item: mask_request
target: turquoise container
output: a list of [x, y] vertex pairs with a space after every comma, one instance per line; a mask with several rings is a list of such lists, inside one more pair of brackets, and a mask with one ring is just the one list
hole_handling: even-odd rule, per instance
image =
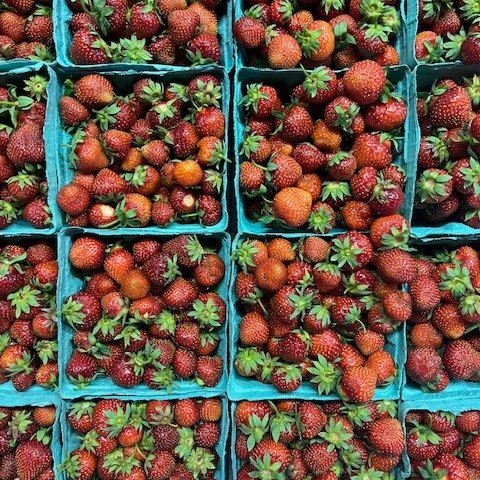
[[[69, 50], [72, 39], [72, 35], [69, 27], [71, 18], [73, 13], [67, 4], [66, 0], [53, 0], [54, 22], [54, 35], [58, 62], [61, 67], [82, 70], [92, 68], [98, 71], [123, 71], [138, 70], [143, 71], [150, 70], [173, 71], [184, 71], [193, 70], [200, 72], [211, 67], [206, 65], [202, 65], [197, 67], [179, 66], [150, 63], [141, 63], [137, 64], [127, 63], [115, 63], [92, 65], [76, 65], [70, 60]], [[221, 59], [220, 66], [228, 72], [233, 68], [234, 60], [232, 46], [232, 0], [226, 0], [220, 8], [218, 14], [218, 33], [221, 51]]]
[[[450, 78], [456, 81], [471, 77], [475, 75], [480, 75], [480, 65], [464, 65], [460, 63], [450, 64], [418, 65], [413, 71], [414, 92], [428, 92], [434, 82], [444, 78]], [[444, 235], [467, 236], [480, 232], [479, 230], [457, 221], [449, 221], [436, 225], [429, 225], [418, 221], [414, 218], [412, 223], [415, 228], [415, 234], [413, 231], [411, 236], [418, 236], [419, 238], [430, 237], [435, 237]], [[413, 152], [415, 162], [417, 161], [419, 150], [421, 135], [419, 122], [416, 114], [412, 116], [412, 121], [414, 125], [415, 148]]]
[[[52, 430], [52, 436], [50, 446], [54, 462], [54, 471], [58, 473], [58, 468], [62, 460], [61, 433], [62, 403], [59, 396], [54, 393], [46, 391], [42, 389], [42, 392], [36, 392], [34, 396], [28, 395], [27, 396], [23, 395], [3, 393], [0, 396], [0, 405], [6, 407], [12, 408], [19, 407], [19, 408], [26, 407], [40, 407], [52, 405], [56, 407], [56, 415], [54, 424]], [[56, 474], [56, 478], [58, 478], [57, 473]]]
[[[267, 399], [276, 400], [285, 399], [322, 400], [337, 400], [341, 398], [335, 393], [319, 396], [315, 386], [305, 381], [297, 390], [289, 393], [279, 393], [274, 386], [269, 384], [264, 384], [254, 379], [240, 376], [234, 367], [234, 362], [238, 347], [240, 315], [236, 308], [238, 300], [235, 294], [235, 281], [238, 271], [236, 263], [232, 262], [231, 269], [229, 331], [229, 375], [227, 392], [229, 400], [235, 401], [244, 400], [262, 400]], [[387, 337], [385, 348], [392, 356], [397, 367], [397, 374], [394, 382], [386, 387], [376, 389], [374, 400], [395, 400], [400, 398], [400, 393], [404, 383], [404, 367], [406, 359], [406, 343], [404, 326], [401, 326]], [[302, 236], [291, 234], [274, 235], [268, 234], [261, 236], [238, 234], [232, 242], [232, 253], [236, 249], [239, 241], [246, 238], [257, 238], [263, 241], [280, 236], [293, 240], [299, 240]]]
[[[207, 67], [202, 71], [190, 70], [162, 72], [158, 71], [133, 71], [135, 70], [105, 72], [104, 74], [113, 84], [117, 88], [129, 91], [136, 81], [147, 76], [161, 82], [187, 82], [203, 73], [213, 74], [220, 80], [222, 88], [222, 108], [225, 118], [225, 133], [224, 142], [227, 150], [229, 143], [229, 124], [230, 90], [229, 78], [224, 70], [213, 67]], [[75, 172], [70, 167], [68, 161], [69, 150], [68, 146], [71, 142], [72, 136], [63, 129], [59, 113], [58, 104], [63, 94], [63, 87], [64, 81], [71, 78], [75, 79], [97, 71], [91, 69], [79, 70], [57, 69], [52, 95], [54, 106], [54, 122], [55, 142], [57, 149], [57, 156], [58, 182], [59, 188], [71, 182]], [[228, 224], [227, 188], [228, 190], [227, 162], [222, 167], [223, 181], [222, 193], [220, 199], [222, 206], [222, 219], [214, 226], [204, 226], [198, 222], [189, 224], [173, 223], [164, 227], [153, 226], [142, 228], [121, 227], [108, 230], [115, 234], [131, 233], [142, 234], [155, 234], [168, 233], [172, 234], [189, 233], [199, 233], [222, 232], [226, 231]], [[67, 226], [65, 222], [65, 215], [60, 211], [63, 226]], [[91, 232], [98, 232], [106, 229], [87, 228]]]
[[[448, 225], [435, 230], [435, 235], [427, 235], [426, 229], [420, 229], [415, 227], [412, 229], [410, 245], [422, 251], [430, 251], [449, 249], [454, 249], [463, 245], [470, 245], [478, 250], [480, 246], [479, 238], [478, 234], [464, 234], [455, 231], [455, 226]], [[452, 380], [447, 388], [440, 392], [423, 392], [417, 384], [408, 380], [406, 373], [405, 378], [406, 383], [401, 396], [402, 400], [409, 401], [446, 401], [450, 399], [461, 399], [461, 403], [466, 399], [474, 397], [480, 397], [480, 382], [470, 382], [459, 380]]]
[[[251, 233], [261, 235], [268, 233], [274, 233], [276, 229], [259, 222], [253, 221], [246, 216], [244, 203], [239, 181], [239, 166], [242, 160], [240, 153], [245, 133], [245, 118], [243, 108], [240, 104], [241, 99], [244, 94], [247, 85], [253, 83], [262, 83], [277, 87], [280, 92], [291, 91], [293, 87], [302, 82], [304, 78], [304, 72], [296, 70], [289, 71], [287, 70], [271, 71], [244, 68], [236, 71], [234, 86], [234, 107], [233, 112], [235, 163], [236, 168], [234, 182], [236, 200], [238, 231], [242, 233]], [[412, 78], [407, 67], [393, 67], [388, 70], [388, 77], [397, 87], [398, 93], [407, 101], [408, 115], [404, 128], [404, 137], [399, 142], [399, 152], [394, 159], [394, 163], [404, 168], [407, 175], [404, 204], [400, 212], [410, 221], [413, 208], [416, 171], [416, 158], [414, 154], [416, 143], [416, 139], [412, 134], [413, 127], [412, 123], [415, 112], [415, 96]], [[307, 225], [305, 225], [297, 229], [283, 230], [298, 233], [308, 233]], [[336, 227], [329, 234], [335, 234], [346, 231], [345, 229]]]
[[55, 78], [55, 73], [53, 69], [41, 63], [35, 63], [35, 64], [1, 72], [0, 75], [0, 87], [12, 83], [19, 83], [33, 75], [40, 74], [46, 76], [49, 80], [47, 91], [46, 119], [43, 131], [45, 150], [46, 165], [45, 170], [48, 187], [47, 202], [50, 208], [52, 216], [52, 223], [49, 228], [41, 229], [36, 229], [32, 225], [21, 218], [18, 219], [4, 229], [0, 230], [0, 235], [21, 235], [39, 233], [45, 235], [51, 235], [60, 229], [60, 211], [56, 203], [57, 185], [56, 160], [57, 153], [54, 138], [46, 133], [51, 131], [55, 124], [54, 117], [55, 116], [56, 104], [53, 97]]
[[[89, 395], [94, 396], [123, 395], [127, 397], [140, 396], [145, 399], [160, 398], [213, 397], [224, 394], [226, 390], [227, 379], [226, 370], [227, 346], [226, 331], [227, 320], [218, 333], [221, 340], [216, 353], [224, 359], [224, 369], [221, 379], [215, 387], [209, 388], [200, 387], [196, 382], [189, 380], [175, 380], [172, 393], [168, 394], [166, 390], [157, 390], [151, 389], [143, 383], [130, 389], [115, 385], [109, 378], [103, 376], [94, 380], [86, 389], [79, 389], [67, 379], [65, 370], [73, 350], [72, 339], [74, 331], [67, 323], [59, 319], [58, 324], [59, 337], [61, 341], [59, 345], [59, 376], [60, 392], [62, 399], [73, 399]], [[60, 264], [59, 281], [59, 288], [57, 292], [57, 303], [60, 309], [67, 297], [82, 289], [84, 283], [81, 277], [77, 276], [68, 259], [71, 245], [75, 238], [86, 233], [85, 229], [75, 228], [62, 229], [59, 238], [59, 260]], [[227, 302], [229, 280], [230, 276], [229, 260], [230, 254], [230, 235], [226, 234], [209, 234], [199, 235], [199, 240], [214, 242], [218, 247], [218, 253], [225, 262], [225, 277], [216, 289], [217, 293]], [[141, 234], [129, 232], [121, 235], [106, 231], [101, 231], [96, 234], [106, 242], [113, 243], [120, 240], [126, 243], [150, 237], [155, 238], [162, 242], [173, 237], [169, 235], [154, 235], [145, 232]]]
[[[228, 403], [226, 397], [221, 397], [222, 403], [222, 417], [220, 421], [220, 426], [221, 432], [219, 441], [215, 448], [219, 458], [218, 465], [214, 476], [215, 480], [223, 480], [228, 478], [227, 453], [227, 440], [229, 436], [229, 418]], [[69, 453], [80, 446], [80, 441], [76, 433], [72, 429], [67, 419], [68, 411], [73, 401], [63, 401], [62, 416], [61, 416], [62, 452], [62, 458], [65, 459]], [[107, 395], [101, 398], [112, 398], [121, 399], [129, 402], [136, 401], [146, 401], [149, 400], [142, 396], [136, 396], [128, 397], [124, 396], [114, 397]], [[81, 400], [91, 401], [100, 400], [94, 396], [87, 396]], [[66, 480], [66, 476], [61, 471], [58, 478], [62, 480]], [[175, 398], [192, 398], [192, 396], [187, 394]], [[164, 398], [166, 400], [172, 398]]]
[[[408, 59], [408, 42], [410, 39], [408, 28], [408, 22], [409, 18], [407, 12], [407, 0], [400, 0], [398, 8], [401, 24], [400, 29], [392, 45], [396, 48], [400, 58], [399, 65], [407, 65]], [[250, 68], [253, 70], [257, 70], [276, 71], [272, 69], [262, 66], [256, 66], [254, 62], [249, 62], [248, 57], [252, 52], [242, 47], [236, 42], [235, 38], [233, 38], [233, 51], [236, 61], [236, 66], [237, 70], [244, 67]], [[244, 11], [248, 9], [247, 1], [243, 0], [238, 0], [234, 2], [233, 13], [233, 23], [244, 15]], [[299, 69], [293, 69], [292, 72], [297, 71], [302, 71]], [[410, 2], [408, 5], [408, 10], [411, 7]]]
[[[46, 389], [39, 386], [35, 383], [25, 392], [20, 392], [15, 389], [10, 381], [0, 384], [0, 398], [4, 395], [23, 397], [27, 400], [31, 398], [57, 396], [57, 389], [53, 390]], [[47, 237], [40, 234], [38, 232], [34, 234], [23, 234], [19, 235], [12, 233], [8, 233], [0, 235], [0, 248], [7, 243], [22, 244], [29, 244], [34, 241], [52, 241], [52, 243], [56, 243], [56, 237]]]
[[[235, 423], [235, 413], [238, 402], [230, 402], [230, 417], [231, 415], [230, 423], [231, 427], [230, 454], [231, 473], [230, 480], [237, 480], [237, 476], [238, 470], [241, 465], [241, 461], [237, 458], [235, 450], [235, 446], [237, 435], [237, 429]], [[400, 479], [407, 478], [405, 475], [406, 470], [405, 459], [403, 456], [402, 460], [399, 465], [395, 468], [394, 473], [396, 479]], [[397, 412], [397, 418], [401, 420], [400, 408]], [[302, 396], [298, 396], [295, 400], [306, 400]], [[272, 402], [276, 399], [271, 398]], [[323, 402], [319, 402], [320, 404]]]
[[[413, 410], [425, 410], [433, 412], [444, 411], [457, 415], [464, 411], [473, 410], [480, 410], [480, 397], [474, 398], [466, 398], [460, 394], [458, 397], [454, 396], [442, 399], [436, 397], [432, 398], [418, 398], [407, 401], [401, 403], [399, 410], [400, 419], [402, 423], [405, 433], [406, 429], [405, 421], [407, 413]], [[405, 451], [402, 456], [404, 470], [399, 478], [410, 478], [411, 474], [411, 464], [407, 453]]]

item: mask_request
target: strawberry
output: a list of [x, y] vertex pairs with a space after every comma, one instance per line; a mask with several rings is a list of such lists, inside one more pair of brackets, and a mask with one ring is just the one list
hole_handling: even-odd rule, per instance
[[217, 385], [220, 380], [223, 373], [223, 361], [221, 357], [217, 356], [202, 356], [198, 358], [197, 365], [197, 383], [203, 386], [209, 387], [213, 387]]
[[74, 241], [70, 249], [69, 255], [69, 259], [73, 266], [81, 270], [91, 270], [99, 268], [102, 266], [104, 259], [105, 251], [105, 247], [104, 243], [94, 237], [80, 237]]
[[367, 105], [373, 103], [378, 99], [385, 85], [385, 74], [380, 66], [376, 62], [369, 60], [364, 60], [357, 63], [348, 70], [343, 77], [344, 88], [348, 96], [354, 101], [360, 105]]
[[316, 475], [319, 475], [329, 471], [338, 459], [338, 455], [336, 449], [330, 450], [326, 443], [315, 443], [308, 446], [304, 451], [304, 459], [310, 471]]
[[196, 29], [199, 25], [200, 21], [198, 14], [194, 11], [188, 9], [186, 10], [175, 10], [170, 13], [167, 18], [168, 22], [168, 31], [174, 43], [179, 46], [187, 44], [189, 40], [193, 38]]
[[428, 115], [433, 125], [437, 127], [443, 127], [448, 129], [460, 127], [469, 120], [472, 112], [471, 102], [467, 92], [463, 87], [456, 86], [444, 92], [435, 99], [436, 101], [429, 106]]
[[81, 65], [94, 64], [105, 64], [110, 62], [109, 56], [107, 55], [106, 46], [97, 33], [85, 29], [81, 29], [74, 33], [71, 44], [70, 43], [69, 53], [73, 63]]
[[92, 74], [79, 78], [74, 85], [74, 94], [78, 101], [88, 108], [92, 108], [99, 109], [106, 106], [113, 101], [114, 97], [113, 87], [110, 81], [105, 77], [98, 74]]
[[262, 45], [265, 40], [265, 28], [260, 21], [251, 17], [245, 16], [240, 18], [234, 23], [233, 32], [236, 40], [242, 47], [250, 49], [256, 48]]
[[272, 38], [268, 45], [268, 61], [271, 68], [280, 69], [286, 69], [295, 68], [301, 60], [302, 55], [302, 51], [296, 39], [292, 35], [282, 33]]
[[346, 398], [354, 402], [363, 402], [370, 401], [373, 397], [377, 379], [376, 371], [366, 367], [354, 367], [346, 370], [342, 376], [338, 387], [339, 393], [342, 397]]
[[220, 44], [216, 35], [209, 33], [200, 33], [188, 42], [187, 58], [188, 58], [193, 66], [200, 65], [207, 63], [219, 63], [221, 58]]
[[442, 360], [433, 348], [427, 348], [415, 348], [408, 351], [406, 370], [409, 378], [420, 384], [425, 384], [434, 381], [440, 371]]
[[41, 164], [45, 162], [45, 154], [42, 129], [39, 125], [32, 123], [26, 123], [17, 128], [10, 136], [8, 140], [6, 152], [8, 159], [17, 167], [21, 167], [26, 163], [34, 163]]
[[378, 272], [383, 279], [389, 283], [397, 284], [408, 283], [412, 281], [415, 277], [416, 270], [414, 261], [411, 255], [407, 252], [397, 249], [392, 249], [390, 250], [386, 250], [379, 253], [376, 260], [376, 267]]
[[443, 363], [447, 371], [451, 378], [467, 380], [471, 378], [478, 373], [480, 360], [480, 355], [469, 343], [463, 340], [456, 340], [447, 345], [442, 357]]
[[273, 202], [273, 211], [276, 217], [283, 221], [288, 225], [294, 227], [300, 227], [307, 221], [310, 211], [312, 203], [312, 198], [310, 194], [304, 190], [294, 187], [290, 187], [280, 190], [275, 196]]
[[90, 204], [90, 193], [85, 188], [80, 185], [74, 184], [69, 184], [62, 187], [57, 194], [57, 203], [59, 206], [66, 214], [75, 216], [85, 212]]
[[25, 206], [22, 215], [23, 219], [32, 224], [34, 228], [41, 229], [46, 228], [50, 226], [52, 222], [51, 213], [50, 209], [46, 201], [42, 198], [37, 198]]
[[52, 466], [53, 460], [51, 451], [49, 447], [35, 440], [31, 440], [22, 443], [18, 446], [15, 452], [15, 460], [19, 477], [22, 480], [26, 480], [32, 478], [36, 478], [46, 470]]
[[60, 99], [59, 106], [60, 115], [65, 125], [71, 126], [80, 124], [84, 122], [89, 118], [90, 114], [89, 110], [81, 103], [77, 99], [67, 96], [65, 96]]
[[146, 2], [135, 3], [130, 11], [130, 27], [132, 31], [137, 37], [139, 39], [149, 38], [155, 36], [160, 29], [161, 23], [157, 15], [152, 6]]

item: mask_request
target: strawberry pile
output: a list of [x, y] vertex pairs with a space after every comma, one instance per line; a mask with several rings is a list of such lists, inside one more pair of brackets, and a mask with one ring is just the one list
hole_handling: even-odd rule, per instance
[[68, 423], [78, 438], [78, 447], [69, 453], [61, 467], [67, 480], [88, 480], [95, 478], [118, 480], [176, 480], [213, 479], [219, 462], [217, 450], [221, 434], [220, 422], [222, 415], [222, 402], [218, 397], [207, 399], [187, 399], [174, 401], [164, 400], [152, 400], [144, 402], [128, 402], [117, 399], [103, 399], [96, 401], [84, 401], [72, 403], [67, 414]]
[[48, 0], [37, 3], [33, 0], [6, 0], [0, 7], [0, 60], [10, 60], [16, 58], [38, 61], [52, 62], [55, 58], [53, 39], [52, 2]]
[[325, 65], [305, 74], [305, 78], [282, 103], [279, 92], [275, 87], [260, 83], [247, 85], [242, 102], [245, 112], [246, 133], [241, 152], [243, 160], [239, 168], [239, 178], [247, 216], [256, 221], [279, 228], [306, 228], [317, 233], [327, 233], [338, 223], [350, 230], [369, 230], [375, 218], [397, 213], [404, 201], [405, 172], [398, 166], [392, 163], [398, 151], [398, 141], [407, 113], [406, 101], [397, 94], [380, 66], [371, 60], [365, 60], [355, 64], [340, 78]]
[[216, 291], [225, 274], [225, 263], [214, 251], [219, 247], [213, 243], [208, 247], [193, 236], [181, 235], [161, 243], [157, 240], [149, 239], [138, 240], [130, 245], [119, 243], [108, 245], [97, 237], [81, 236], [74, 240], [69, 253], [70, 264], [85, 280], [83, 288], [66, 299], [62, 308], [62, 317], [74, 330], [72, 340], [74, 349], [66, 367], [66, 373], [70, 381], [81, 389], [101, 375], [109, 376], [114, 384], [124, 387], [132, 387], [144, 381], [150, 388], [172, 390], [175, 380], [195, 379], [200, 386], [213, 387], [219, 382], [223, 372], [223, 359], [215, 353], [220, 342], [219, 329], [225, 324], [226, 304]]
[[416, 217], [426, 223], [437, 223], [447, 221], [459, 221], [475, 228], [480, 228], [480, 164], [479, 160], [480, 148], [480, 117], [477, 113], [480, 105], [480, 77], [476, 76], [457, 82], [450, 78], [440, 80], [434, 83], [430, 92], [418, 92], [417, 113], [421, 131], [421, 137], [419, 149], [416, 188]]
[[[390, 237], [390, 225], [383, 224], [372, 229], [371, 238], [359, 232], [351, 231], [328, 241], [319, 237], [307, 237], [294, 242], [284, 238], [274, 238], [265, 243], [255, 239], [242, 239], [233, 255], [241, 270], [235, 280], [235, 291], [238, 301], [238, 347], [234, 363], [237, 373], [254, 381], [272, 384], [279, 392], [293, 392], [307, 381], [318, 390], [319, 395], [334, 393], [351, 402], [367, 402], [373, 398], [376, 388], [391, 384], [396, 378], [396, 366], [388, 345], [388, 336], [410, 317], [411, 304], [409, 296], [398, 288], [404, 281], [403, 268], [410, 255], [400, 248], [378, 249], [382, 235]], [[402, 227], [392, 227], [398, 231]]]
[[235, 446], [236, 457], [242, 462], [237, 474], [238, 480], [247, 480], [253, 478], [267, 478], [301, 480], [308, 478], [324, 480], [349, 479], [353, 480], [376, 479], [394, 480], [395, 468], [399, 463], [405, 446], [404, 435], [401, 423], [396, 418], [397, 409], [394, 402], [372, 402], [361, 405], [356, 405], [340, 402], [281, 401], [273, 402], [261, 401], [255, 402], [243, 401], [237, 404], [234, 418], [237, 431]]
[[41, 229], [51, 226], [51, 213], [46, 200], [47, 191], [45, 150], [43, 136], [43, 128], [45, 121], [47, 90], [48, 79], [40, 74], [35, 74], [21, 81], [0, 87], [0, 229], [5, 228], [18, 218], [22, 218], [35, 228]]
[[466, 64], [480, 64], [480, 10], [478, 4], [475, 0], [448, 1], [438, 0], [418, 0], [418, 31], [415, 38], [415, 57], [419, 62], [428, 63], [440, 63], [458, 60]]
[[55, 297], [58, 269], [55, 250], [51, 244], [44, 241], [36, 241], [28, 245], [4, 244], [0, 249], [0, 384], [10, 381], [17, 391], [26, 391], [34, 383], [45, 388], [52, 388], [56, 386], [58, 374], [57, 359], [57, 324], [55, 304]]
[[70, 29], [73, 35], [69, 49], [71, 61], [76, 64], [141, 63], [151, 63], [167, 65], [195, 66], [220, 62], [222, 52], [218, 36], [218, 12], [226, 2], [222, 0], [198, 0], [191, 2], [184, 0], [142, 0], [130, 2], [126, 0], [106, 0], [99, 3], [92, 0], [67, 0], [68, 5], [73, 12], [70, 22]]
[[50, 445], [52, 441], [52, 428], [55, 421], [56, 411], [55, 406], [44, 406], [40, 407], [0, 407], [0, 470], [2, 480], [53, 480], [57, 477], [54, 470], [54, 462]]
[[126, 92], [115, 88], [107, 77], [95, 73], [73, 80], [66, 80], [64, 95], [59, 102], [60, 114], [65, 130], [72, 135], [69, 159], [75, 173], [72, 182], [59, 189], [57, 199], [58, 205], [67, 215], [67, 224], [74, 226], [108, 228], [120, 226], [143, 227], [150, 224], [165, 226], [173, 222], [192, 223], [199, 222], [206, 226], [216, 225], [222, 217], [221, 195], [226, 147], [223, 141], [226, 120], [221, 109], [221, 84], [216, 76], [206, 74], [195, 77], [188, 84], [172, 83], [164, 84], [151, 78], [141, 78]]
[[419, 410], [408, 411], [406, 418], [406, 448], [411, 464], [412, 476], [408, 478], [423, 479], [445, 479], [468, 480], [480, 478], [480, 411], [476, 410], [466, 411], [456, 415], [442, 411], [434, 412]]
[[234, 35], [238, 44], [244, 48], [248, 64], [258, 66], [267, 66], [278, 69], [286, 69], [295, 68], [300, 64], [306, 68], [312, 68], [322, 65], [329, 65], [336, 69], [348, 68], [362, 59], [369, 58], [384, 66], [399, 64], [399, 54], [392, 45], [401, 28], [401, 21], [399, 13], [396, 8], [399, 2], [395, 0], [326, 0], [321, 2], [284, 0], [251, 0], [245, 2], [249, 7], [234, 25]]
[[480, 261], [478, 253], [471, 246], [462, 246], [450, 251], [440, 251], [418, 256], [414, 261], [414, 268], [407, 273], [413, 313], [409, 321], [410, 326], [408, 338], [409, 347], [406, 371], [409, 378], [418, 384], [425, 390], [441, 391], [449, 385], [450, 379], [480, 381], [480, 337], [476, 331], [480, 325]]

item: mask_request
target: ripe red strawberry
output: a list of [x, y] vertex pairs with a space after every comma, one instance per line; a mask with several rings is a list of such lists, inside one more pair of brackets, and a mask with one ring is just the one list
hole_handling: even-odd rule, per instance
[[442, 359], [433, 348], [413, 348], [408, 351], [406, 366], [406, 370], [409, 377], [414, 381], [420, 384], [425, 384], [434, 381], [437, 377], [439, 375], [442, 363]]
[[373, 397], [377, 380], [377, 376], [375, 372], [369, 368], [363, 367], [352, 367], [343, 372], [338, 388], [339, 394], [350, 401], [355, 402], [365, 402], [370, 401]]
[[98, 34], [94, 32], [85, 29], [81, 29], [74, 33], [70, 46], [69, 51], [73, 63], [81, 65], [94, 64], [105, 64], [110, 62], [110, 59], [106, 52], [105, 44], [100, 38]]
[[52, 467], [53, 461], [52, 453], [49, 447], [35, 440], [32, 440], [21, 443], [16, 449], [15, 454], [15, 460], [19, 477], [22, 480], [26, 480], [36, 478], [46, 470]]
[[188, 9], [186, 10], [173, 10], [168, 16], [168, 31], [174, 43], [179, 46], [186, 45], [193, 37], [200, 21], [198, 14], [194, 11]]
[[89, 119], [90, 114], [87, 108], [75, 98], [67, 96], [61, 98], [59, 103], [60, 115], [64, 124], [70, 126], [77, 125]]
[[456, 86], [446, 91], [439, 96], [435, 98], [435, 102], [430, 104], [428, 112], [429, 118], [433, 125], [437, 127], [443, 127], [449, 129], [460, 127], [469, 120], [472, 113], [472, 107], [470, 98], [467, 91], [462, 87]]
[[25, 165], [25, 163], [36, 163], [41, 164], [45, 162], [45, 153], [42, 128], [38, 125], [34, 123], [26, 123], [22, 125], [11, 134], [8, 140], [6, 152], [9, 160], [17, 167], [21, 167]]
[[480, 352], [477, 352], [469, 343], [464, 340], [456, 340], [446, 346], [442, 357], [443, 363], [447, 371], [451, 378], [466, 380], [470, 379], [478, 373], [480, 369]]
[[217, 356], [200, 356], [197, 361], [197, 370], [196, 374], [198, 383], [203, 386], [209, 387], [213, 387], [217, 385], [221, 378], [223, 371], [223, 361], [221, 357]]
[[376, 268], [381, 277], [387, 282], [399, 285], [403, 283], [409, 283], [416, 277], [416, 270], [415, 263], [410, 253], [397, 249], [392, 249], [379, 252], [376, 261]]
[[208, 63], [219, 63], [221, 58], [220, 44], [217, 36], [211, 33], [200, 33], [188, 42], [187, 56], [191, 62], [193, 66]]
[[25, 25], [25, 34], [28, 41], [33, 42], [39, 42], [47, 46], [52, 46], [53, 42], [53, 22], [51, 17], [47, 15], [42, 15], [39, 13], [46, 13], [39, 9], [33, 14], [33, 18], [30, 16]]
[[385, 85], [386, 78], [382, 68], [375, 62], [371, 60], [363, 60], [355, 64], [347, 71], [343, 77], [343, 82], [345, 91], [349, 97], [360, 105], [367, 105], [376, 101], [379, 97]]
[[103, 264], [106, 246], [103, 242], [94, 237], [83, 236], [76, 239], [71, 246], [69, 254], [69, 259], [73, 266], [81, 270], [91, 270], [100, 268]]
[[371, 445], [378, 451], [385, 454], [400, 456], [405, 448], [404, 436], [401, 424], [397, 419], [388, 417], [376, 420], [368, 427], [368, 439]]
[[48, 228], [51, 224], [52, 220], [51, 213], [50, 209], [45, 199], [41, 198], [38, 198], [27, 204], [24, 208], [22, 215], [23, 219], [32, 224], [34, 228], [41, 229]]
[[338, 459], [338, 454], [335, 449], [331, 450], [326, 443], [314, 443], [305, 448], [303, 453], [306, 464], [312, 473], [316, 475], [320, 475], [329, 471]]
[[161, 24], [158, 16], [151, 6], [145, 2], [139, 2], [134, 4], [130, 11], [130, 27], [132, 31], [137, 37], [139, 39], [143, 39], [153, 37], [159, 32]]
[[280, 33], [280, 34], [272, 38], [268, 45], [268, 61], [271, 67], [277, 69], [287, 69], [296, 68], [302, 57], [302, 51], [296, 39], [291, 35], [284, 33]]
[[265, 40], [265, 26], [258, 20], [248, 16], [242, 16], [234, 23], [233, 31], [236, 41], [242, 46], [249, 49], [256, 48], [262, 45]]

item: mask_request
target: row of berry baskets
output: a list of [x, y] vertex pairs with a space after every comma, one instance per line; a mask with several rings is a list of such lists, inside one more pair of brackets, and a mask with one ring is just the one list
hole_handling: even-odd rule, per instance
[[[432, 475], [462, 474], [462, 478], [475, 478], [478, 473], [478, 425], [480, 421], [479, 399], [465, 399], [462, 403], [427, 401], [404, 402], [380, 401], [358, 405], [335, 401], [277, 400], [230, 402], [224, 397], [160, 400], [137, 397], [87, 397], [81, 400], [68, 401], [40, 395], [28, 403], [21, 397], [3, 396], [0, 409], [5, 430], [4, 437], [10, 441], [9, 450], [1, 459], [5, 474], [12, 472], [12, 459], [20, 476], [36, 475], [40, 478], [83, 479], [93, 478], [96, 472], [103, 476], [126, 478], [149, 478], [162, 479], [179, 476], [185, 478], [249, 478], [253, 475], [275, 475], [281, 478], [295, 474], [301, 479], [308, 475], [334, 475], [338, 477], [395, 479], [408, 478], [428, 478]], [[224, 454], [230, 444], [230, 457]]]
[[330, 1], [320, 6], [288, 1], [254, 3], [247, 1], [207, 0], [194, 2], [193, 7], [185, 2], [167, 2], [151, 5], [147, 1], [130, 6], [124, 0], [107, 0], [100, 5], [87, 0], [80, 2], [62, 0], [38, 5], [30, 1], [21, 5], [11, 0], [11, 5], [2, 11], [1, 24], [3, 69], [21, 66], [37, 61], [77, 68], [94, 65], [103, 70], [127, 70], [131, 68], [173, 70], [217, 64], [230, 71], [233, 66], [277, 69], [298, 67], [300, 63], [312, 68], [322, 63], [340, 69], [366, 58], [373, 58], [384, 66], [403, 64], [413, 67], [420, 63], [432, 64], [449, 62], [478, 63], [479, 47], [476, 26], [479, 14], [474, 0], [461, 5], [447, 4], [413, 3], [407, 7], [406, 1], [373, 1], [338, 3]]
[[274, 398], [339, 399], [360, 403], [373, 400], [466, 398], [480, 396], [478, 377], [480, 300], [476, 291], [480, 267], [476, 237], [446, 235], [434, 238], [416, 238], [414, 228], [411, 241], [397, 239], [386, 249], [379, 229], [367, 234], [352, 232], [327, 237], [268, 234], [264, 237], [240, 233], [231, 244], [229, 234], [157, 235], [94, 233], [78, 228], [63, 229], [57, 239], [46, 236], [5, 236], [2, 240], [2, 258], [7, 270], [3, 275], [0, 371], [2, 393], [26, 392], [27, 396], [58, 388], [62, 398], [73, 399], [88, 395], [140, 395], [149, 398], [228, 395], [231, 400]]
[[480, 137], [475, 118], [466, 131], [463, 124], [476, 116], [479, 100], [478, 66], [418, 66], [412, 73], [405, 67], [382, 68], [367, 59], [339, 74], [325, 66], [309, 71], [276, 72], [243, 68], [236, 72], [232, 98], [228, 76], [223, 69], [209, 67], [202, 71], [158, 72], [77, 72], [37, 65], [1, 74], [3, 138], [1, 225], [5, 233], [39, 232], [49, 234], [68, 226], [122, 232], [180, 233], [223, 232], [236, 219], [238, 231], [257, 234], [276, 232], [328, 234], [351, 230], [369, 231], [375, 221], [399, 212], [424, 236], [436, 235], [437, 228], [450, 228], [459, 234], [473, 234], [480, 224], [480, 210], [477, 189], [479, 167], [477, 142]]

